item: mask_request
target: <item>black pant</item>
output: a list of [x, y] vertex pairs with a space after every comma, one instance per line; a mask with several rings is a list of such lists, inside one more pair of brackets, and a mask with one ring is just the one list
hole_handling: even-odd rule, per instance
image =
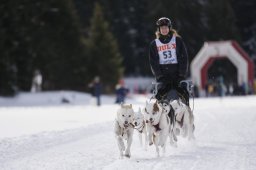
[[159, 84], [158, 89], [158, 91], [156, 95], [156, 99], [160, 101], [163, 100], [168, 100], [168, 101], [180, 98], [188, 107], [189, 105], [189, 94], [186, 88], [185, 87], [181, 87], [176, 81], [170, 81], [172, 82], [164, 83]]

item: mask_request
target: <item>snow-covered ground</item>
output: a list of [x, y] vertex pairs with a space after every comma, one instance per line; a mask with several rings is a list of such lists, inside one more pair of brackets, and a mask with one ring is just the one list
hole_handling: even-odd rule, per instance
[[[196, 142], [190, 142], [185, 139], [178, 138], [178, 148], [174, 148], [168, 145], [164, 156], [156, 159], [154, 146], [150, 146], [147, 151], [140, 147], [137, 131], [134, 135], [134, 139], [131, 150], [132, 156], [130, 159], [119, 159], [118, 150], [113, 131], [113, 123], [118, 105], [114, 104], [114, 96], [104, 96], [102, 99], [103, 106], [99, 107], [93, 105], [93, 101], [88, 94], [74, 92], [47, 92], [35, 94], [23, 93], [15, 98], [4, 98], [0, 97], [0, 170], [84, 170], [89, 169], [93, 170], [98, 169], [113, 170], [118, 169], [125, 170], [136, 169], [141, 170], [145, 169], [174, 170], [256, 170], [256, 96], [216, 98], [205, 98], [195, 99], [195, 107], [194, 111], [196, 128], [195, 132]], [[127, 100], [127, 103], [132, 103], [135, 111], [144, 105], [146, 98], [145, 96], [133, 96]], [[64, 97], [71, 103], [62, 103]]]

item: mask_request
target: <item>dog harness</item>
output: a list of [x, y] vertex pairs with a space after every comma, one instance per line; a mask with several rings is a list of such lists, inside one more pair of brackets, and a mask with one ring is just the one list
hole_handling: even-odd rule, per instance
[[138, 130], [139, 133], [142, 133], [145, 126], [145, 121], [143, 121], [143, 124], [138, 128], [137, 129], [134, 125], [134, 129]]
[[152, 126], [156, 129], [156, 132], [161, 130], [160, 126], [159, 128], [159, 123], [155, 125]]
[[122, 127], [116, 119], [115, 120], [119, 126], [121, 131], [122, 132], [120, 132], [122, 137], [125, 135], [128, 128], [129, 127], [135, 128], [133, 127], [135, 126], [131, 123], [130, 122], [129, 126], [125, 127], [124, 126]]

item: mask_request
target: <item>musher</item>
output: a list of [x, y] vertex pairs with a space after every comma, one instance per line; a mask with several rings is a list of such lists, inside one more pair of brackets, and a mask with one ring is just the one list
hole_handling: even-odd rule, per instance
[[159, 82], [157, 93], [154, 97], [159, 101], [169, 101], [173, 99], [168, 93], [172, 90], [176, 90], [179, 98], [181, 98], [186, 105], [189, 106], [189, 93], [187, 89], [187, 84], [181, 81], [185, 80], [188, 70], [188, 56], [187, 52], [186, 47], [181, 37], [176, 30], [172, 28], [172, 23], [170, 19], [166, 17], [162, 17], [157, 20], [156, 24], [157, 28], [156, 35], [156, 39], [151, 42], [149, 52], [149, 60], [152, 72], [156, 80], [158, 84]]

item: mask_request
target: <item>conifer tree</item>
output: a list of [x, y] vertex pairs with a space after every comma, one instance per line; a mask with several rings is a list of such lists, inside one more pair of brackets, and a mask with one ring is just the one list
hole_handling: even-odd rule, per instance
[[[236, 18], [236, 22], [238, 26], [239, 30], [241, 34], [241, 44], [246, 51], [251, 56], [255, 63], [256, 66], [256, 21], [255, 19], [256, 13], [256, 9], [255, 11], [256, 5], [255, 0], [245, 0], [247, 1], [239, 0], [231, 0], [231, 4], [234, 9], [235, 14]], [[255, 75], [256, 73], [256, 67], [255, 68]]]
[[107, 91], [105, 92], [110, 92], [114, 87], [118, 80], [123, 74], [122, 59], [121, 55], [119, 51], [117, 42], [113, 35], [110, 31], [108, 22], [105, 19], [102, 10], [102, 8], [99, 3], [95, 3], [94, 11], [91, 20], [89, 32], [88, 34], [89, 36], [86, 42], [89, 56], [89, 65], [88, 67], [90, 74], [92, 80], [94, 76], [100, 76], [102, 82], [105, 86]]
[[234, 40], [239, 41], [241, 40], [237, 25], [236, 24], [236, 20], [234, 12], [230, 4], [230, 0], [207, 0], [205, 5], [204, 12], [205, 17], [206, 15], [207, 31], [207, 40], [209, 41], [230, 40]]
[[0, 90], [4, 91], [14, 87], [19, 90], [26, 91], [30, 91], [33, 73], [35, 69], [41, 70], [43, 77], [43, 87], [45, 90], [54, 89], [68, 89], [81, 90], [85, 88], [85, 83], [83, 79], [87, 75], [86, 70], [86, 60], [85, 47], [79, 23], [77, 19], [72, 0], [48, 0], [35, 2], [32, 0], [21, 0], [19, 1], [14, 0], [4, 1], [0, 6], [0, 37], [0, 76], [6, 81], [1, 81], [1, 87], [7, 87]]
[[[146, 20], [146, 16], [149, 14], [146, 7], [149, 1], [145, 0], [128, 0], [113, 0], [109, 1], [103, 0], [97, 0], [101, 4], [105, 19], [109, 22], [109, 29], [113, 34], [118, 42], [119, 50], [123, 58], [123, 64], [125, 67], [124, 74], [129, 75], [145, 75], [151, 74], [150, 67], [148, 61], [148, 46], [150, 39], [151, 32], [148, 34], [148, 23]], [[88, 30], [87, 24], [89, 26], [88, 18], [90, 18], [92, 14], [93, 6], [93, 0], [74, 0], [81, 21], [84, 25], [83, 29], [86, 35]]]

